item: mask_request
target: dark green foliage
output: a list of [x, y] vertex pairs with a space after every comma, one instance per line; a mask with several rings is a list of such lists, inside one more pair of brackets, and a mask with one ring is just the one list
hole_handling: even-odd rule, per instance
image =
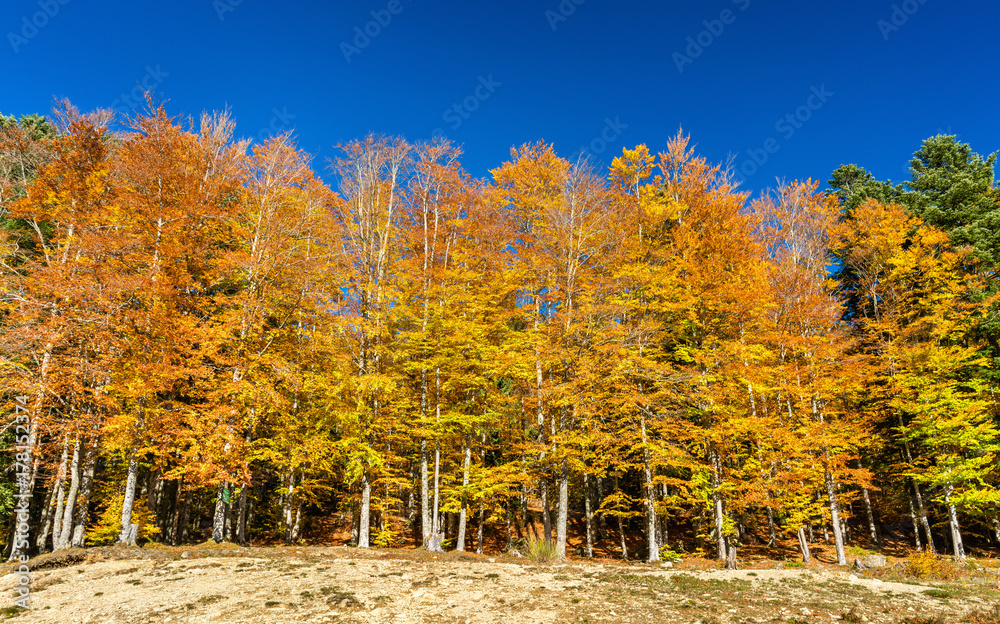
[[989, 271], [1000, 261], [1000, 199], [994, 186], [994, 170], [997, 154], [984, 158], [973, 151], [969, 145], [958, 142], [955, 136], [939, 135], [926, 140], [911, 162], [912, 179], [907, 185], [913, 193], [914, 202], [907, 206], [916, 216], [948, 233], [956, 248], [970, 247], [973, 255]]

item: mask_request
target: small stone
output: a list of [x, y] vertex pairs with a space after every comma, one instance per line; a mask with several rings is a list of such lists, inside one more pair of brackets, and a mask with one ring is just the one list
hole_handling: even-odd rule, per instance
[[848, 580], [852, 582], [856, 582], [860, 580], [856, 575], [852, 574], [848, 576]]
[[187, 551], [183, 551], [180, 556], [182, 558], [188, 558], [190, 557], [190, 553]]

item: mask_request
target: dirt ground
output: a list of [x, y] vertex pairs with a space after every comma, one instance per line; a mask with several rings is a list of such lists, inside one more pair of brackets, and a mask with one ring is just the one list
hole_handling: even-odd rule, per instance
[[[35, 624], [120, 623], [141, 624], [214, 622], [225, 623], [460, 623], [464, 624], [578, 622], [677, 622], [709, 624], [764, 622], [851, 622], [931, 624], [941, 614], [946, 622], [1000, 622], [999, 613], [987, 614], [1000, 600], [1000, 590], [993, 570], [983, 569], [983, 577], [943, 582], [866, 578], [866, 573], [820, 566], [806, 568], [772, 564], [736, 571], [686, 568], [713, 565], [705, 562], [682, 562], [673, 567], [576, 560], [541, 564], [522, 559], [451, 553], [437, 556], [423, 551], [362, 551], [345, 547], [249, 548], [200, 546], [188, 548], [92, 549], [36, 559], [31, 581], [32, 608], [26, 611], [6, 610], [9, 621]], [[0, 590], [10, 597], [18, 577], [10, 575], [0, 578]]]

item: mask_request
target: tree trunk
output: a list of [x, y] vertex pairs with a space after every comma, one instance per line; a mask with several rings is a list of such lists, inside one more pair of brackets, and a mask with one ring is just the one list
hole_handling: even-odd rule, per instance
[[549, 497], [548, 480], [544, 476], [540, 484], [540, 489], [542, 508], [542, 513], [544, 540], [551, 544], [553, 541], [552, 534], [551, 511]]
[[[607, 533], [606, 517], [603, 513], [597, 512], [598, 524], [598, 540], [599, 540], [605, 537]], [[604, 481], [602, 477], [597, 477], [597, 496], [596, 507], [600, 507], [603, 503], [604, 499]]]
[[[922, 494], [917, 481], [911, 480], [917, 504], [918, 515], [920, 522], [924, 529], [928, 547], [929, 547], [931, 554], [936, 554], [936, 549]], [[914, 459], [908, 442], [904, 440], [903, 446], [904, 456], [908, 464], [913, 465]], [[901, 415], [899, 415], [899, 426], [903, 427], [904, 423]]]
[[811, 560], [809, 546], [806, 535], [804, 526], [800, 526], [797, 532], [799, 541], [800, 548], [802, 555], [804, 564], [809, 564]]
[[183, 476], [177, 480], [176, 485], [175, 498], [170, 531], [169, 534], [169, 541], [171, 545], [177, 545], [180, 541], [180, 521], [184, 504], [184, 499]]
[[87, 524], [90, 514], [90, 496], [94, 486], [94, 474], [97, 469], [97, 440], [95, 439], [92, 444], [87, 444], [83, 456], [83, 468], [80, 478], [80, 493], [77, 497], [75, 517], [73, 521], [73, 539], [70, 545], [74, 548], [82, 548], [87, 542]]
[[284, 540], [286, 544], [290, 544], [292, 528], [294, 520], [293, 511], [293, 504], [295, 481], [295, 474], [294, 469], [290, 469], [285, 481], [288, 487], [283, 488], [282, 497], [282, 507], [284, 534]]
[[734, 545], [727, 538], [727, 549], [726, 570], [738, 570], [737, 551], [737, 547]]
[[61, 485], [58, 478], [52, 487], [47, 498], [47, 502], [42, 509], [38, 524], [38, 531], [35, 537], [35, 547], [37, 552], [41, 553], [45, 551], [52, 522], [53, 511], [56, 507], [57, 495], [61, 490]]
[[98, 442], [96, 438], [90, 444], [86, 445], [83, 467], [74, 524], [72, 541], [71, 545], [76, 548], [82, 548], [86, 542], [86, 528], [89, 518], [90, 501], [95, 473], [98, 448]]
[[433, 500], [432, 504], [433, 512], [431, 525], [433, 536], [442, 533], [440, 513], [440, 462], [441, 458], [440, 441], [436, 441], [435, 446], [435, 459], [433, 481], [432, 487]]
[[194, 496], [192, 492], [189, 491], [185, 493], [180, 522], [180, 527], [179, 542], [183, 543], [188, 541], [190, 537], [191, 521], [191, 509], [193, 496]]
[[945, 487], [945, 501], [949, 517], [949, 524], [952, 538], [953, 552], [956, 559], [964, 560], [966, 556], [957, 513], [955, 506], [951, 502], [951, 496], [954, 487], [950, 484]]
[[[67, 477], [68, 449], [68, 438], [64, 438], [58, 474], [54, 490], [56, 497], [56, 502], [54, 515], [52, 518], [52, 547], [53, 551], [57, 550], [61, 535], [65, 501], [65, 492], [63, 486]], [[48, 528], [47, 517], [43, 530], [43, 534]], [[42, 538], [44, 542], [44, 533]]]
[[228, 482], [219, 483], [213, 517], [212, 538], [217, 543], [224, 541], [225, 535], [224, 535], [226, 511], [226, 503], [224, 499], [224, 495], [228, 487]]
[[483, 541], [484, 535], [485, 513], [485, 506], [481, 505], [479, 509], [477, 533], [477, 545], [476, 550], [477, 554], [483, 554]]
[[628, 552], [626, 542], [626, 536], [625, 519], [621, 516], [618, 517], [619, 523], [619, 528], [621, 543], [622, 555], [623, 559], [628, 560]]
[[910, 515], [913, 526], [915, 543], [915, 547], [918, 552], [922, 552], [923, 548], [920, 537], [920, 526], [915, 507], [914, 508], [913, 498], [908, 496], [908, 499], [910, 511]]
[[922, 495], [919, 485], [913, 480], [913, 486], [917, 503], [917, 509], [921, 524], [924, 529], [927, 544], [932, 554], [936, 554], [936, 549], [929, 520], [927, 514]]
[[135, 538], [131, 527], [136, 486], [139, 464], [137, 453], [133, 449], [129, 462], [127, 477], [124, 495], [121, 519], [121, 532], [118, 539], [118, 543], [130, 546], [135, 546]]
[[360, 505], [358, 501], [352, 500], [350, 505], [351, 521], [351, 533], [350, 544], [356, 547], [359, 539], [360, 515]]
[[427, 446], [426, 439], [421, 439], [421, 504], [420, 509], [422, 540], [422, 546], [426, 547], [431, 533], [433, 529], [431, 511], [429, 505], [429, 478]]
[[[437, 552], [441, 552], [440, 545], [443, 540], [440, 513], [440, 479], [441, 457], [441, 445], [440, 440], [435, 440], [435, 459], [433, 489], [433, 506], [432, 533], [436, 538], [440, 537], [441, 539], [436, 539], [435, 544], [438, 548], [431, 549]], [[435, 406], [436, 422], [440, 424], [441, 412], [441, 403], [440, 399], [441, 387], [440, 367], [435, 368]]]
[[463, 471], [463, 489], [461, 497], [461, 505], [456, 550], [459, 552], [464, 552], [467, 517], [467, 501], [466, 490], [469, 484], [469, 474], [471, 462], [471, 457], [472, 435], [467, 435]]
[[648, 554], [647, 561], [651, 563], [659, 561], [659, 547], [657, 543], [657, 530], [656, 499], [649, 453], [647, 436], [644, 417], [640, 417], [644, 462], [644, 488], [646, 492], [647, 520], [647, 532]]
[[995, 538], [998, 544], [1000, 544], [1000, 517], [995, 516], [992, 520], [992, 523], [994, 531]]
[[776, 545], [776, 531], [774, 519], [774, 515], [772, 507], [768, 505], [767, 509], [768, 529], [768, 547], [773, 549]]
[[371, 491], [369, 479], [367, 473], [362, 473], [362, 488], [361, 505], [357, 546], [360, 548], [370, 548], [369, 537], [370, 525], [370, 501]]
[[300, 540], [302, 529], [302, 511], [303, 503], [300, 499], [296, 505], [294, 517], [294, 521], [291, 528], [291, 539], [290, 543], [296, 543]]
[[[74, 447], [73, 457], [70, 466], [70, 485], [65, 504], [61, 526], [61, 530], [58, 534], [58, 542], [54, 544], [54, 551], [70, 548], [73, 529], [72, 521], [80, 486], [80, 453], [81, 441], [77, 436]], [[54, 532], [52, 541], [56, 542], [56, 533]]]
[[870, 499], [870, 494], [868, 489], [863, 487], [862, 490], [863, 499], [869, 531], [870, 538], [873, 544], [877, 546], [881, 546], [881, 541], [876, 526], [872, 507]]
[[583, 479], [585, 514], [586, 550], [586, 556], [593, 559], [593, 549], [592, 508], [591, 493], [589, 483], [589, 475], [584, 472]]
[[247, 528], [247, 517], [250, 483], [244, 483], [241, 489], [238, 513], [236, 537], [236, 542], [242, 546], [247, 546], [246, 530]]
[[[666, 512], [657, 516], [660, 518], [658, 524], [657, 543], [660, 547], [666, 546], [669, 541], [669, 524]], [[660, 494], [659, 499], [665, 502], [669, 495], [669, 489], [664, 483], [661, 486], [662, 491]]]
[[840, 521], [839, 507], [837, 499], [833, 477], [829, 469], [825, 471], [826, 486], [832, 522], [838, 565], [847, 566], [846, 556], [844, 546], [843, 528]]
[[720, 491], [721, 483], [721, 463], [714, 447], [709, 445], [709, 457], [712, 464], [713, 471], [712, 475], [714, 528], [715, 538], [717, 542], [718, 554], [719, 559], [725, 561], [727, 557], [726, 546], [726, 541], [724, 533], [724, 511], [722, 495]]
[[568, 465], [568, 461], [565, 457], [561, 463], [560, 470], [558, 507], [557, 505], [556, 548], [557, 556], [562, 559], [566, 558], [567, 525], [568, 523], [568, 486], [569, 480]]

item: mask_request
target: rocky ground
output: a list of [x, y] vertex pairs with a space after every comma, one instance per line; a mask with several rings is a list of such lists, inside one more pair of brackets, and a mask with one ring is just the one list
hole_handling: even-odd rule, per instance
[[[674, 567], [583, 561], [539, 563], [523, 559], [456, 554], [435, 555], [422, 551], [361, 551], [344, 547], [316, 548], [277, 548], [195, 547], [186, 549], [92, 549], [39, 558], [32, 562], [31, 610], [6, 609], [4, 617], [33, 624], [214, 622], [227, 623], [441, 623], [676, 622], [710, 624], [764, 622], [853, 622], [927, 624], [946, 622], [1000, 623], [1000, 587], [990, 566], [976, 566], [981, 574], [963, 574], [948, 581], [910, 578], [899, 567], [860, 572], [825, 566], [803, 567], [772, 563], [738, 571], [707, 569], [715, 562], [685, 561]], [[11, 574], [0, 579], [0, 589], [10, 597], [18, 578]]]

